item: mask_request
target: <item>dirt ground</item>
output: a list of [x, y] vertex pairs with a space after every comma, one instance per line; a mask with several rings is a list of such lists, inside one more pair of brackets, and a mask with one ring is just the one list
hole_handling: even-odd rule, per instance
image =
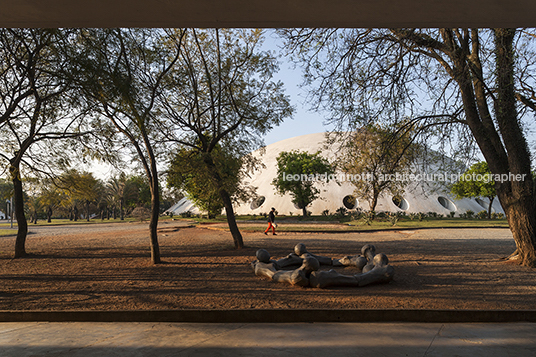
[[[518, 266], [501, 260], [516, 248], [508, 229], [448, 229], [363, 233], [281, 233], [276, 236], [243, 232], [246, 249], [234, 250], [229, 232], [204, 228], [173, 228], [173, 223], [163, 224], [159, 239], [163, 264], [151, 265], [147, 225], [140, 224], [99, 225], [99, 229], [88, 227], [34, 230], [27, 238], [27, 251], [32, 255], [22, 259], [12, 259], [14, 237], [0, 238], [0, 310], [94, 310], [159, 309], [283, 309], [306, 308], [372, 309], [536, 309], [536, 270]], [[254, 276], [250, 265], [258, 248], [266, 248], [276, 260], [292, 252], [294, 245], [301, 242], [305, 244], [311, 253], [338, 258], [359, 253], [363, 244], [374, 244], [378, 251], [386, 254], [395, 270], [395, 280], [388, 284], [353, 288], [344, 287], [323, 289], [303, 288], [277, 283]], [[356, 274], [351, 268], [339, 268], [342, 274]]]

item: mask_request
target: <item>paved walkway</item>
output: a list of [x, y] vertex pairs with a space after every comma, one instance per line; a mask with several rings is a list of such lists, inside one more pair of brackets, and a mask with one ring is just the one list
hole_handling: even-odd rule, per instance
[[475, 324], [405, 323], [292, 323], [280, 324], [230, 323], [226, 324], [184, 323], [114, 323], [76, 322], [55, 323], [41, 322], [16, 322], [12, 323], [0, 323], [0, 356], [18, 357], [29, 356], [78, 356], [82, 357], [99, 356], [288, 356], [469, 356], [473, 357], [528, 356], [536, 356], [536, 323]]

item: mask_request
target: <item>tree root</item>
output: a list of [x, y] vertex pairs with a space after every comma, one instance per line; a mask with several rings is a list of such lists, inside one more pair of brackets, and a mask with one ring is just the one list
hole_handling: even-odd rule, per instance
[[508, 256], [500, 258], [503, 260], [517, 260], [521, 257], [520, 256], [517, 248], [513, 253]]

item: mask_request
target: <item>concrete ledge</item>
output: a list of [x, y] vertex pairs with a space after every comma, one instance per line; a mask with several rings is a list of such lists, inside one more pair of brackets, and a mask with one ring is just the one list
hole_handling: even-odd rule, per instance
[[166, 310], [98, 311], [0, 311], [0, 322], [38, 322], [42, 321], [55, 322], [183, 322], [206, 323], [262, 323], [333, 322], [404, 322], [459, 323], [477, 322], [482, 323], [515, 322], [536, 322], [536, 310], [334, 310], [310, 309], [288, 310], [284, 309], [272, 310], [253, 310]]

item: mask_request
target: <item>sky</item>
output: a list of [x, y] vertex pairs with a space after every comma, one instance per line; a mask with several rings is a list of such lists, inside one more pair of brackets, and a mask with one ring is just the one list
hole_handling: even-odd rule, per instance
[[[291, 103], [295, 108], [295, 112], [293, 118], [285, 121], [279, 126], [275, 128], [264, 137], [265, 143], [267, 145], [286, 139], [298, 136], [326, 131], [328, 128], [323, 125], [325, 114], [311, 111], [309, 104], [305, 103], [305, 98], [306, 94], [305, 90], [299, 87], [302, 82], [302, 71], [298, 68], [294, 68], [292, 63], [286, 58], [280, 57], [280, 71], [274, 76], [274, 80], [281, 80], [285, 85], [285, 93], [291, 97]], [[277, 39], [275, 35], [267, 34], [263, 48], [279, 52], [278, 45], [283, 42]]]
[[[293, 117], [284, 121], [284, 122], [267, 133], [264, 138], [265, 145], [269, 145], [285, 139], [303, 135], [324, 132], [331, 129], [323, 124], [328, 113], [321, 113], [312, 111], [310, 104], [305, 102], [306, 98], [306, 90], [300, 87], [302, 80], [302, 72], [299, 67], [295, 68], [293, 63], [287, 58], [279, 56], [280, 67], [279, 71], [274, 75], [274, 80], [281, 80], [284, 84], [285, 92], [290, 98], [290, 102], [294, 106], [295, 110]], [[280, 54], [280, 47], [283, 41], [268, 30], [266, 34], [263, 50], [270, 50]], [[108, 167], [96, 164], [88, 169], [95, 172], [100, 178], [106, 178], [114, 174], [114, 170]]]
[[[325, 113], [318, 113], [310, 110], [310, 105], [305, 102], [306, 91], [299, 86], [302, 81], [302, 71], [298, 68], [294, 68], [292, 63], [287, 59], [279, 56], [280, 68], [274, 77], [274, 81], [282, 81], [284, 84], [285, 92], [290, 98], [291, 105], [296, 109], [292, 118], [287, 119], [264, 136], [265, 145], [269, 145], [282, 140], [298, 136], [322, 132], [329, 129], [323, 125]], [[117, 173], [116, 170], [107, 165], [94, 162], [86, 167], [80, 169], [94, 172], [97, 177], [105, 180]], [[263, 46], [263, 50], [277, 51], [278, 54], [280, 50], [279, 46], [282, 42], [273, 34], [267, 33]]]
[[[283, 82], [285, 87], [285, 93], [291, 97], [291, 103], [295, 108], [295, 112], [292, 119], [288, 119], [279, 126], [270, 131], [264, 138], [265, 144], [269, 145], [279, 141], [297, 136], [326, 131], [323, 125], [323, 117], [317, 113], [308, 111], [308, 106], [303, 101], [305, 93], [299, 86], [301, 82], [301, 71], [292, 68], [292, 64], [285, 61], [285, 58], [280, 58], [280, 69], [274, 77], [275, 82], [279, 80]], [[92, 162], [84, 166], [79, 169], [92, 172], [99, 178], [106, 180], [117, 173], [118, 171], [108, 165], [96, 162]], [[274, 36], [267, 35], [263, 50], [275, 51], [279, 52], [278, 41]]]

